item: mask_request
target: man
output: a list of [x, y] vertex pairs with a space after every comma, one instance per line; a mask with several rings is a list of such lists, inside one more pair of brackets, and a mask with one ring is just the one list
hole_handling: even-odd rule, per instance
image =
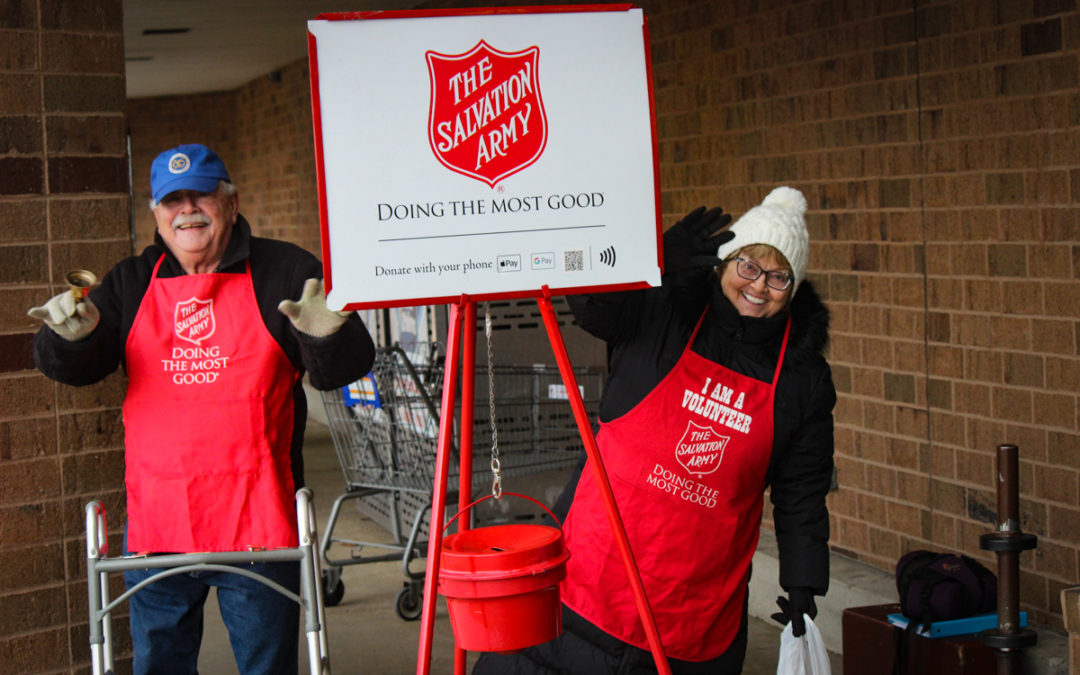
[[[158, 226], [153, 246], [117, 264], [80, 303], [69, 290], [28, 312], [45, 323], [34, 339], [35, 365], [50, 378], [69, 385], [91, 385], [123, 366], [129, 380], [124, 405], [127, 518], [125, 553], [228, 551], [298, 546], [294, 492], [303, 485], [302, 441], [308, 412], [301, 381], [305, 371], [315, 389], [330, 389], [354, 381], [370, 370], [375, 355], [372, 340], [356, 313], [330, 311], [326, 306], [319, 262], [309, 253], [289, 243], [255, 237], [239, 210], [239, 196], [220, 157], [204, 145], [188, 144], [162, 152], [151, 164], [152, 209]], [[135, 673], [195, 673], [202, 630], [202, 608], [210, 586], [215, 586], [240, 673], [296, 673], [299, 605], [259, 582], [237, 574], [200, 572], [166, 577], [133, 595], [130, 602]], [[299, 589], [299, 563], [244, 565], [295, 592]], [[155, 572], [140, 570], [124, 574], [129, 588]]]

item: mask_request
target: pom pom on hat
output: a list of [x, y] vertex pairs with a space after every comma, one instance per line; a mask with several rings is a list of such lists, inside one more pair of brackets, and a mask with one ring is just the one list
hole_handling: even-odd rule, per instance
[[809, 250], [809, 237], [805, 220], [807, 205], [806, 199], [799, 190], [785, 186], [776, 188], [757, 206], [750, 209], [729, 228], [735, 237], [718, 247], [717, 257], [724, 260], [745, 247], [754, 244], [766, 244], [775, 248], [783, 254], [791, 265], [794, 278], [792, 293], [793, 295], [805, 277]]

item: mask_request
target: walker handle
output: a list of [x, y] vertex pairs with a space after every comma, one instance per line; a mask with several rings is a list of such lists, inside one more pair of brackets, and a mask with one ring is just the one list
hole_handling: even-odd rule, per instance
[[[533, 498], [523, 494], [511, 492], [503, 492], [502, 495], [506, 495], [518, 497], [528, 500], [541, 507], [558, 525], [561, 530], [562, 525], [561, 522], [548, 507], [541, 502]], [[496, 496], [492, 494], [488, 494], [467, 505], [445, 523], [442, 529], [444, 533], [451, 523], [468, 510], [479, 503]]]

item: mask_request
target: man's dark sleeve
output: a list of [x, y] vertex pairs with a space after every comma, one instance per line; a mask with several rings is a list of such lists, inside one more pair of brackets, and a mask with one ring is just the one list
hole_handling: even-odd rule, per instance
[[294, 330], [299, 343], [302, 361], [307, 372], [311, 386], [319, 390], [327, 390], [346, 385], [359, 379], [370, 371], [374, 362], [375, 348], [371, 336], [359, 316], [354, 312], [339, 330], [327, 337], [313, 337]]

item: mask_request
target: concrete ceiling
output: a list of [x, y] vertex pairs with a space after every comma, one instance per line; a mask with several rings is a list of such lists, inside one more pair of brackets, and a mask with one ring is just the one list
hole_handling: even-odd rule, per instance
[[307, 54], [306, 22], [323, 13], [354, 11], [405, 9], [416, 5], [416, 0], [123, 0], [127, 96], [131, 98], [163, 96], [229, 90], [302, 58]]

